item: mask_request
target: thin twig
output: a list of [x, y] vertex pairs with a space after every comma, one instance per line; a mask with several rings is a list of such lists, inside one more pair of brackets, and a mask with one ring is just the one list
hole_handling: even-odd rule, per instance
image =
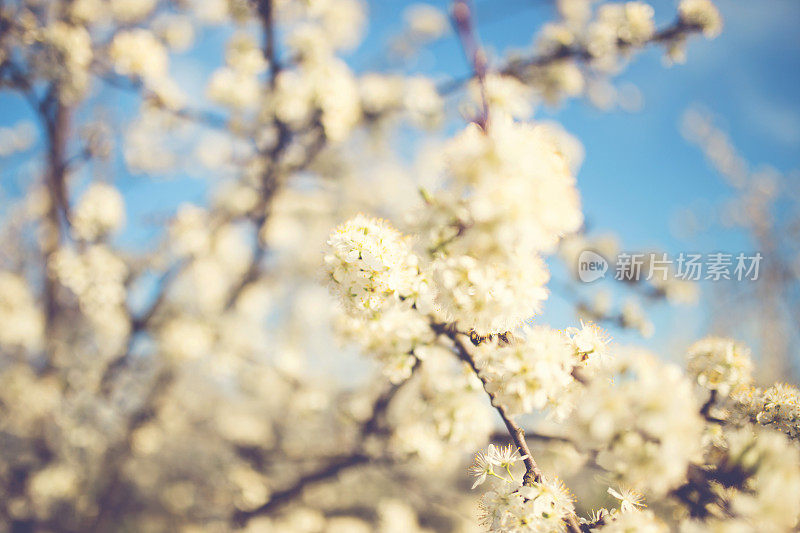
[[[462, 339], [463, 334], [458, 333], [450, 324], [444, 324], [431, 321], [431, 327], [436, 333], [448, 337], [453, 343], [458, 357], [469, 366], [481, 382], [486, 393], [490, 399], [493, 406], [500, 416], [513, 443], [525, 459], [523, 461], [526, 471], [523, 477], [523, 485], [529, 486], [542, 481], [544, 475], [535, 460], [526, 440], [524, 430], [513, 419], [502, 404], [496, 401], [495, 395], [487, 389], [488, 380], [479, 372], [475, 360]], [[566, 528], [572, 533], [580, 533], [581, 529], [576, 515], [572, 512], [565, 520]]]
[[485, 130], [488, 124], [489, 114], [488, 100], [485, 82], [487, 67], [487, 57], [479, 43], [475, 26], [470, 8], [466, 0], [456, 0], [453, 5], [452, 12], [455, 27], [466, 56], [472, 67], [474, 77], [478, 80], [481, 99], [481, 114], [475, 122]]
[[[497, 72], [523, 80], [525, 70], [534, 67], [546, 67], [567, 59], [573, 59], [585, 63], [589, 62], [595, 57], [583, 46], [579, 44], [574, 46], [563, 46], [543, 54], [536, 54], [526, 57], [510, 60]], [[650, 45], [659, 44], [687, 37], [693, 34], [702, 32], [702, 27], [688, 24], [680, 20], [656, 32], [638, 47], [644, 48]], [[441, 83], [437, 88], [439, 93], [444, 96], [453, 93], [475, 77], [477, 73], [473, 72], [468, 75]], [[632, 43], [621, 42], [617, 44], [619, 50], [626, 51], [634, 47]]]

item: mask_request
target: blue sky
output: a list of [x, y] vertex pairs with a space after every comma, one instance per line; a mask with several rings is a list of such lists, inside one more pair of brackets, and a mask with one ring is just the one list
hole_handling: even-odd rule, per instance
[[[657, 247], [671, 253], [682, 251], [750, 251], [749, 243], [733, 232], [716, 229], [687, 240], [674, 235], [673, 229], [682, 209], [690, 207], [701, 214], [719, 203], [731, 193], [706, 162], [699, 150], [684, 140], [679, 131], [680, 116], [693, 104], [707, 108], [727, 131], [743, 156], [755, 166], [767, 163], [785, 172], [800, 168], [800, 102], [797, 96], [800, 76], [800, 3], [795, 0], [718, 0], [726, 24], [722, 35], [713, 41], [695, 38], [689, 44], [687, 64], [664, 67], [661, 49], [651, 49], [637, 56], [616, 82], [635, 84], [640, 90], [645, 104], [639, 112], [601, 112], [582, 101], [573, 101], [557, 109], [539, 110], [536, 116], [556, 119], [583, 142], [587, 154], [578, 178], [587, 219], [593, 227], [618, 233], [626, 249]], [[481, 40], [495, 53], [528, 47], [538, 27], [555, 16], [552, 0], [477, 0], [477, 21]], [[152, 210], [171, 211], [179, 201], [201, 200], [205, 191], [204, 182], [188, 177], [159, 182], [157, 195], [143, 180], [122, 173], [117, 182], [126, 195], [130, 221]], [[364, 45], [347, 59], [357, 71], [371, 66], [376, 53], [396, 29], [409, 2], [401, 0], [369, 1], [371, 25]], [[182, 59], [176, 61], [173, 73], [189, 93], [203, 90], [200, 82], [210, 65], [219, 64], [224, 51], [225, 32], [208, 31], [201, 35], [198, 47]], [[440, 77], [461, 76], [469, 70], [456, 38], [451, 34], [424, 51], [414, 68]], [[682, 327], [687, 339], [703, 331], [703, 308], [657, 311], [654, 316], [658, 331], [651, 344], [667, 344], [668, 332]], [[0, 161], [2, 194], [14, 196], [22, 189], [32, 173], [27, 153]], [[0, 93], [0, 127], [31, 116], [21, 99]], [[549, 302], [543, 320], [560, 327], [574, 322], [566, 304], [554, 296]], [[103, 99], [119, 115], [133, 112], [136, 103], [126, 93], [109, 89]], [[658, 25], [668, 24], [674, 16], [677, 0], [654, 0]], [[144, 231], [134, 229], [140, 242], [157, 231], [156, 226]], [[441, 0], [428, 2], [446, 9], [448, 3]]]

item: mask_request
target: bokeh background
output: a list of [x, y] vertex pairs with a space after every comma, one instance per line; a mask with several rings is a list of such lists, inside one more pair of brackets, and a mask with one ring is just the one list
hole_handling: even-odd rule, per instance
[[[287, 126], [265, 68], [248, 73], [255, 108], [239, 113], [215, 104], [208, 91], [236, 31], [227, 10], [249, 12], [250, 52], [262, 67], [261, 24], [247, 0], [186, 0], [181, 7], [222, 6], [224, 23], [199, 24], [190, 47], [169, 51], [169, 74], [186, 97], [186, 109], [201, 110], [212, 120], [176, 120], [182, 111], [152, 97], [153, 81], [132, 76], [105, 47], [113, 28], [92, 27], [97, 51], [90, 91], [75, 110], [65, 151], [75, 165], [46, 193], [48, 139], [25, 97], [0, 90], [0, 238], [14, 245], [0, 251], [1, 269], [23, 272], [3, 279], [0, 307], [32, 332], [31, 346], [0, 353], [0, 508], [16, 531], [125, 531], [218, 531], [231, 531], [241, 519], [265, 514], [286, 497], [288, 521], [256, 531], [323, 531], [285, 525], [295, 519], [366, 517], [372, 522], [415, 523], [418, 516], [435, 531], [474, 531], [477, 494], [464, 472], [470, 455], [488, 443], [509, 441], [479, 384], [447, 348], [426, 358], [403, 345], [365, 352], [333, 331], [342, 316], [320, 273], [326, 235], [358, 211], [390, 219], [400, 230], [422, 187], [435, 187], [441, 146], [471, 118], [464, 89], [446, 97], [444, 127], [428, 132], [407, 95], [426, 95], [401, 78], [397, 100], [352, 131], [345, 115], [346, 143], [331, 142], [298, 172], [284, 151], [261, 138], [286, 127], [291, 148], [311, 152], [311, 133], [330, 136], [324, 121]], [[535, 105], [534, 120], [557, 122], [579, 142], [568, 155], [582, 154], [577, 179], [587, 229], [566, 239], [549, 261], [551, 295], [532, 321], [562, 329], [595, 317], [617, 343], [643, 345], [664, 358], [683, 363], [689, 344], [711, 333], [734, 337], [751, 346], [757, 375], [751, 384], [746, 347], [724, 340], [707, 341], [713, 350], [694, 349], [696, 363], [719, 358], [746, 387], [798, 381], [800, 278], [800, 2], [718, 0], [725, 28], [717, 39], [690, 38], [686, 63], [668, 64], [662, 45], [636, 52], [619, 75], [594, 78], [585, 97]], [[605, 280], [585, 285], [575, 279], [575, 252], [585, 248], [632, 252], [763, 254], [761, 279], [662, 287]], [[365, 41], [343, 57], [357, 75], [375, 72], [421, 73], [443, 84], [467, 80], [472, 69], [453, 30], [404, 56], [411, 1], [370, 1]], [[545, 23], [558, 19], [554, 0], [475, 0], [474, 22], [492, 67], [500, 67], [515, 49], [534, 54], [534, 38]], [[660, 404], [651, 414], [675, 425], [680, 473], [688, 472], [684, 451], [699, 443], [702, 421], [688, 379], [675, 399], [662, 360], [632, 351], [658, 386], [615, 400], [635, 426], [643, 422], [636, 402]], [[112, 183], [124, 200], [126, 225], [108, 237], [70, 239], [56, 207], [43, 218], [61, 180], [78, 206], [91, 184]], [[550, 423], [537, 411], [520, 418], [540, 457], [577, 492], [582, 514], [607, 503], [611, 495], [558, 433], [535, 435]], [[62, 75], [46, 21], [32, 33], [37, 92], [52, 104]], [[80, 154], [88, 129], [105, 133], [114, 145], [107, 159]], [[674, 23], [678, 0], [654, 0], [656, 28]], [[362, 119], [357, 82], [345, 75], [344, 108]], [[796, 423], [797, 391], [788, 387], [786, 421]], [[303, 110], [325, 112], [315, 86]], [[780, 457], [765, 475], [800, 485], [773, 466], [790, 464]], [[113, 249], [85, 268], [76, 256]], [[433, 112], [440, 112], [434, 85], [425, 83]], [[590, 326], [585, 329], [605, 353], [605, 337]], [[319, 491], [303, 501], [306, 474]], [[471, 529], [444, 527], [449, 513]], [[110, 196], [101, 194], [88, 209], [98, 213]], [[604, 402], [589, 399], [581, 404], [586, 415]], [[103, 214], [115, 229], [122, 210]], [[163, 0], [158, 7], [173, 15], [177, 4]], [[46, 321], [39, 295], [55, 310]], [[756, 419], [765, 411], [757, 406], [741, 415]], [[243, 142], [236, 135], [249, 127], [257, 131]], [[333, 532], [363, 531], [346, 522]], [[695, 420], [696, 440], [681, 423]], [[428, 1], [446, 14], [451, 2]], [[289, 48], [278, 28], [279, 55]], [[372, 340], [395, 342], [379, 330]], [[36, 8], [61, 4], [30, 0]], [[606, 301], [611, 311], [593, 317]], [[120, 2], [135, 12], [137, 0]], [[708, 412], [717, 392], [700, 408]], [[413, 530], [403, 525], [381, 533]], [[676, 27], [697, 33], [696, 24]]]
[[[736, 197], [736, 191], [716, 172], [701, 149], [686, 139], [682, 126], [687, 110], [699, 110], [727, 135], [738, 153], [754, 169], [771, 168], [785, 180], [780, 196], [799, 194], [800, 102], [796, 94], [800, 75], [800, 3], [790, 0], [755, 2], [721, 0], [717, 3], [724, 18], [724, 31], [716, 40], [694, 39], [689, 44], [689, 62], [666, 67], [662, 48], [650, 47], [638, 55], [605, 93], [593, 95], [594, 104], [586, 99], [571, 99], [556, 107], [539, 106], [535, 117], [557, 120], [583, 143], [586, 158], [578, 176], [589, 231], [615, 234], [622, 250], [660, 250], [674, 256], [680, 252], [755, 252], [759, 247], [743, 229], [725, 223], [726, 204]], [[212, 171], [195, 162], [198, 152], [213, 160], [216, 138], [209, 132], [193, 147], [188, 141], [180, 171], [148, 179], [128, 171], [121, 155], [106, 168], [125, 197], [128, 225], [116, 238], [120, 245], [145, 250], [164, 231], [161, 223], [184, 202], [205, 203], [211, 186], [226, 170]], [[369, 1], [369, 25], [364, 43], [346, 57], [355, 72], [396, 69], [421, 72], [445, 80], [465, 76], [470, 70], [454, 32], [424, 48], [412, 62], [387, 64], [385, 57], [399, 31], [408, 2], [397, 0]], [[499, 58], [509, 51], [528, 47], [539, 26], [555, 17], [555, 4], [546, 0], [477, 1], [476, 16], [480, 37], [492, 57]], [[673, 355], [681, 352], [691, 340], [720, 325], [713, 318], [715, 287], [700, 283], [701, 297], [696, 305], [647, 307], [655, 331], [649, 339], [622, 331], [613, 332], [618, 340], [639, 342]], [[0, 145], [2, 211], [24, 192], [43, 161], [30, 156], [42, 149], [42, 134], [23, 98], [3, 91], [0, 95], [0, 143], [9, 144], [9, 128], [18, 127], [37, 139], [27, 151], [11, 153]], [[174, 55], [170, 72], [193, 103], [205, 102], [205, 82], [213, 69], [223, 61], [225, 43], [232, 29], [205, 27], [188, 51]], [[95, 83], [93, 91], [93, 107], [81, 113], [100, 113], [111, 122], [129, 122], [138, 111], [137, 97], [129, 91]], [[561, 328], [574, 323], [574, 302], [555, 291], [539, 320]], [[658, 0], [653, 2], [658, 27], [670, 22], [677, 2]], [[566, 271], [558, 265], [552, 265], [556, 280], [565, 278]], [[447, 1], [427, 2], [447, 11]], [[450, 132], [462, 125], [454, 120]], [[621, 290], [609, 283], [610, 291]]]

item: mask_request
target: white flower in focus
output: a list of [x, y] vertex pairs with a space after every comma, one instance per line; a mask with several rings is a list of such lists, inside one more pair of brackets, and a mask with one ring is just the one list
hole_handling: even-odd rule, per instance
[[561, 418], [569, 407], [567, 390], [573, 383], [572, 370], [580, 362], [567, 336], [561, 332], [544, 327], [524, 328], [523, 338], [504, 343], [498, 339], [482, 342], [476, 350], [476, 360], [482, 377], [488, 380], [486, 389], [495, 396], [495, 404], [504, 406], [510, 415], [528, 413], [550, 407], [554, 416]]
[[473, 489], [486, 481], [487, 476], [494, 476], [505, 481], [510, 481], [494, 473], [494, 467], [498, 467], [508, 473], [509, 477], [513, 480], [511, 473], [511, 468], [518, 462], [529, 457], [520, 455], [516, 447], [510, 445], [498, 447], [490, 443], [486, 452], [481, 451], [476, 454], [472, 464], [469, 468], [469, 472], [477, 478], [471, 489]]
[[491, 475], [495, 475], [494, 468], [495, 464], [491, 459], [491, 455], [495, 445], [490, 444], [487, 452], [479, 451], [475, 456], [468, 470], [470, 474], [477, 478], [471, 488], [474, 489], [486, 481], [487, 476]]
[[621, 512], [625, 513], [639, 510], [641, 508], [646, 507], [643, 496], [639, 493], [632, 489], [621, 487], [618, 490], [613, 488], [609, 487], [607, 491], [608, 494], [620, 501], [620, 508]]
[[419, 285], [418, 269], [407, 239], [385, 221], [364, 216], [360, 214], [335, 229], [328, 239], [329, 252], [325, 257], [325, 268], [330, 280], [330, 288], [339, 298], [347, 312], [357, 316], [372, 317], [390, 308], [402, 298], [409, 298], [418, 293]]
[[528, 455], [521, 456], [518, 449], [510, 444], [502, 447], [497, 447], [492, 444], [490, 444], [488, 449], [490, 461], [494, 464], [507, 471], [516, 463], [528, 458]]
[[756, 415], [756, 419], [760, 424], [772, 427], [794, 439], [800, 439], [800, 391], [793, 385], [778, 383], [767, 389], [763, 394], [758, 404], [759, 408]]
[[472, 257], [464, 255], [439, 259], [434, 262], [433, 275], [436, 291], [436, 301], [449, 316], [462, 328], [475, 331], [480, 335], [506, 332], [517, 327], [537, 313], [548, 294], [545, 286], [549, 278], [545, 265], [538, 256], [523, 257], [516, 255], [509, 257], [507, 262], [483, 263]]
[[610, 339], [605, 331], [592, 323], [583, 323], [581, 320], [581, 329], [573, 327], [567, 328], [566, 332], [577, 354], [579, 360], [583, 362], [587, 366], [595, 366], [604, 364], [610, 358], [609, 347]]
[[555, 533], [563, 531], [565, 518], [574, 512], [573, 497], [562, 481], [555, 477], [546, 477], [530, 486], [519, 487], [518, 491], [523, 497], [525, 501], [519, 517], [514, 517], [520, 520], [520, 525], [528, 527], [527, 531], [538, 531]]
[[524, 507], [524, 498], [513, 484], [503, 483], [482, 496], [479, 504], [480, 510], [480, 523], [493, 532], [499, 532], [512, 530], [520, 520]]

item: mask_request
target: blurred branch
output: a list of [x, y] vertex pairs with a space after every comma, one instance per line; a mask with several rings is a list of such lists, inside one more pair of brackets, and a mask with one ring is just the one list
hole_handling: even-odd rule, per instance
[[[338, 458], [319, 469], [302, 476], [286, 489], [273, 493], [269, 501], [254, 509], [247, 511], [239, 511], [235, 513], [234, 520], [237, 524], [244, 525], [251, 519], [257, 516], [269, 513], [297, 498], [308, 486], [334, 478], [343, 471], [370, 462], [375, 462], [376, 458], [368, 455], [362, 446], [349, 455]], [[362, 444], [368, 436], [380, 434], [383, 420], [393, 398], [411, 378], [399, 384], [392, 384], [373, 402], [372, 415], [359, 426], [356, 441]], [[412, 369], [412, 376], [421, 364], [417, 359]]]
[[[59, 312], [58, 295], [58, 281], [47, 272], [52, 255], [57, 251], [62, 239], [68, 231], [70, 211], [66, 187], [67, 169], [66, 150], [70, 124], [70, 111], [61, 101], [60, 89], [57, 83], [53, 83], [47, 93], [47, 97], [39, 104], [38, 112], [46, 134], [47, 150], [47, 162], [46, 179], [49, 201], [47, 218], [49, 226], [46, 241], [43, 250], [44, 295], [46, 336], [48, 340], [52, 338], [54, 324]], [[62, 217], [67, 228], [62, 227]]]
[[130, 415], [122, 437], [117, 445], [110, 448], [106, 451], [100, 471], [105, 477], [106, 482], [100, 485], [96, 494], [98, 513], [86, 526], [85, 531], [108, 531], [111, 524], [118, 525], [119, 521], [114, 517], [124, 511], [125, 489], [124, 471], [125, 461], [131, 456], [133, 436], [137, 430], [156, 417], [159, 404], [168, 391], [175, 378], [172, 372], [166, 368], [160, 370], [156, 375], [148, 392], [145, 396], [140, 406]]
[[486, 129], [489, 117], [489, 109], [485, 83], [485, 79], [487, 68], [487, 57], [479, 43], [471, 10], [466, 0], [456, 0], [453, 4], [452, 12], [455, 27], [465, 54], [473, 69], [473, 75], [479, 82], [481, 101], [481, 115], [476, 121], [482, 129]]
[[[594, 57], [585, 46], [579, 44], [572, 46], [563, 46], [545, 54], [538, 54], [510, 60], [496, 71], [501, 74], [514, 77], [524, 81], [526, 78], [525, 71], [532, 68], [539, 68], [549, 66], [562, 61], [571, 59], [588, 64]], [[649, 45], [660, 44], [685, 38], [691, 35], [703, 31], [700, 26], [688, 24], [680, 20], [656, 32], [639, 47], [644, 48]], [[440, 94], [447, 95], [456, 91], [476, 76], [474, 72], [467, 76], [450, 80], [439, 85], [438, 90]], [[631, 43], [620, 41], [617, 48], [621, 51], [627, 51], [636, 47]]]
[[262, 24], [264, 35], [263, 53], [265, 58], [268, 62], [268, 66], [270, 70], [270, 74], [269, 78], [271, 87], [274, 88], [277, 77], [281, 67], [277, 57], [277, 51], [275, 35], [274, 18], [274, 8], [272, 0], [255, 0], [257, 3], [257, 8]]

